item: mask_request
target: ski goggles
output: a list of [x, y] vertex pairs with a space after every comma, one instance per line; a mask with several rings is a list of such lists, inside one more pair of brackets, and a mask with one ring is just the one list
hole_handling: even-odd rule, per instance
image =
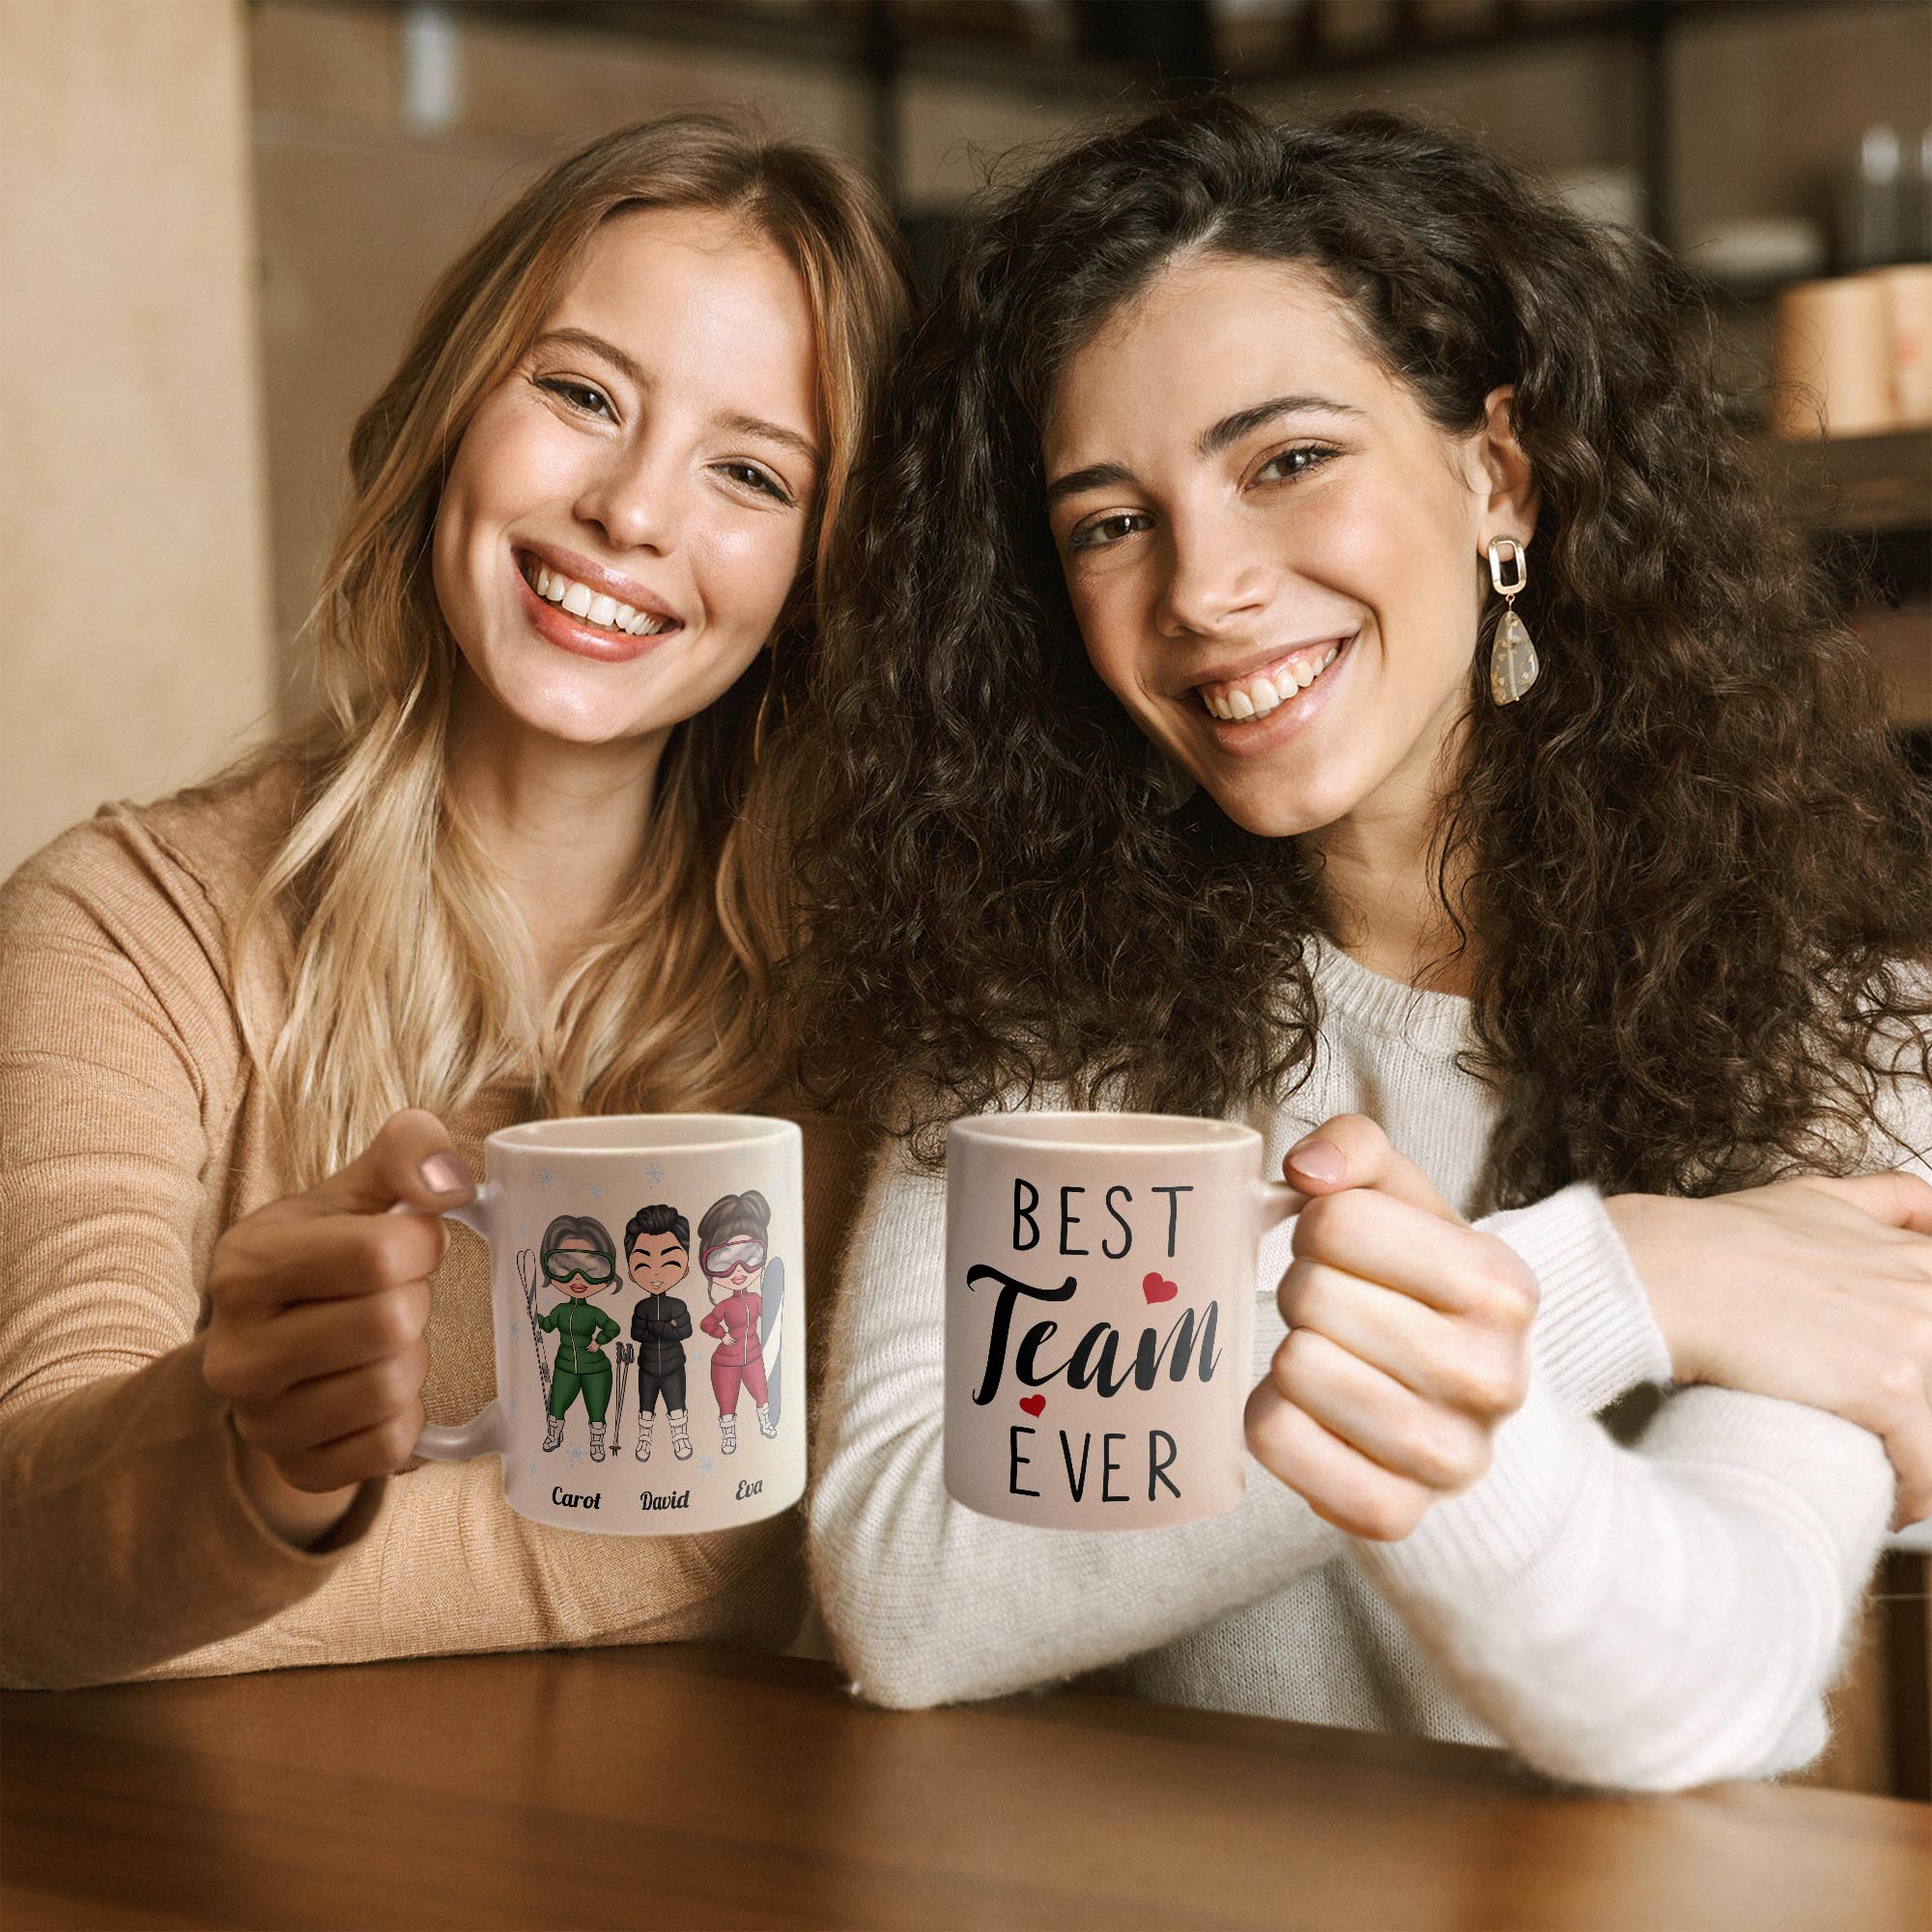
[[554, 1283], [562, 1284], [574, 1275], [593, 1284], [606, 1284], [614, 1277], [614, 1262], [600, 1254], [558, 1250], [545, 1255], [542, 1264], [545, 1276]]
[[700, 1267], [708, 1278], [721, 1278], [738, 1269], [755, 1273], [764, 1266], [767, 1253], [764, 1243], [753, 1237], [739, 1237], [703, 1251], [700, 1258]]

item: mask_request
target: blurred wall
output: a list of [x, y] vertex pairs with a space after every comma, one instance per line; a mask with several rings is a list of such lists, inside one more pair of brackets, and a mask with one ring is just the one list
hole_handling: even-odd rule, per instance
[[0, 570], [9, 588], [0, 728], [0, 874], [106, 798], [156, 795], [193, 779], [226, 758], [271, 709], [244, 18], [238, 0], [157, 6], [151, 0], [0, 0]]

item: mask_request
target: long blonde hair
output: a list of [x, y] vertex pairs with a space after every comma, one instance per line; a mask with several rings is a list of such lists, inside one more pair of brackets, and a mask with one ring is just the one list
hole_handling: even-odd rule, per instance
[[[242, 1019], [296, 1174], [305, 1185], [348, 1160], [395, 1108], [417, 1104], [447, 1115], [500, 1082], [520, 1087], [530, 1108], [549, 1114], [739, 1107], [774, 1084], [776, 1042], [764, 995], [786, 936], [776, 864], [781, 828], [751, 720], [779, 726], [802, 676], [848, 483], [908, 298], [901, 247], [881, 198], [855, 166], [809, 147], [745, 132], [710, 116], [674, 116], [615, 131], [554, 166], [451, 266], [430, 296], [399, 370], [356, 423], [349, 452], [353, 492], [310, 625], [327, 700], [323, 721], [300, 739], [302, 783], [296, 818], [242, 915], [237, 949], [286, 943], [288, 1004], [272, 1038], [256, 1038], [245, 1005]], [[446, 782], [445, 747], [459, 654], [438, 606], [428, 562], [442, 477], [478, 405], [528, 351], [600, 223], [622, 209], [702, 208], [732, 214], [783, 251], [801, 275], [814, 320], [820, 412], [829, 451], [802, 575], [769, 648], [723, 698], [676, 729], [666, 751], [638, 875], [606, 929], [545, 997], [526, 930]]]

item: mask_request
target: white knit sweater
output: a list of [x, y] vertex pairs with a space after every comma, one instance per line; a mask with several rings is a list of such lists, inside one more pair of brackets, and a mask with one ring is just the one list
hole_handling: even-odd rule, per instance
[[[1253, 1462], [1240, 1506], [1215, 1520], [1138, 1533], [1043, 1531], [982, 1517], [949, 1499], [941, 1480], [945, 1181], [911, 1171], [895, 1146], [883, 1156], [853, 1238], [820, 1409], [810, 1541], [816, 1592], [831, 1639], [863, 1696], [900, 1708], [991, 1695], [1094, 1671], [1158, 1700], [1506, 1746], [1546, 1775], [1585, 1783], [1660, 1790], [1792, 1770], [1817, 1754], [1828, 1735], [1824, 1705], [1892, 1506], [1892, 1473], [1878, 1438], [1828, 1413], [1770, 1399], [1701, 1386], [1671, 1393], [1634, 1449], [1620, 1447], [1593, 1415], [1634, 1384], [1667, 1380], [1670, 1361], [1639, 1283], [1596, 1192], [1584, 1184], [1482, 1222], [1530, 1263], [1542, 1285], [1529, 1399], [1498, 1433], [1489, 1475], [1393, 1546], [1350, 1540]], [[1256, 1112], [1270, 1174], [1308, 1128], [1342, 1111], [1374, 1117], [1449, 1202], [1467, 1211], [1493, 1119], [1490, 1092], [1453, 1064], [1468, 1040], [1466, 1001], [1413, 991], [1323, 946], [1316, 967], [1324, 1031], [1314, 1073], [1284, 1110]], [[1257, 1287], [1256, 1380], [1285, 1333], [1273, 1300], [1291, 1239], [1283, 1229], [1264, 1248]], [[1912, 1147], [1932, 1141], [1932, 1101], [1921, 1079], [1901, 1104]]]

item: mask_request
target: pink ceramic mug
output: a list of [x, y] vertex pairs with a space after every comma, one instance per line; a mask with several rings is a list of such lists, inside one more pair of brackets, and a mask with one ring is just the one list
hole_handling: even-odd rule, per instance
[[1052, 1528], [1143, 1528], [1196, 1520], [1233, 1508], [1244, 1489], [1243, 1409], [1249, 1390], [1260, 1242], [1302, 1199], [1283, 1182], [1263, 1179], [1261, 1136], [1250, 1128], [1219, 1121], [1120, 1113], [1014, 1113], [955, 1121], [949, 1130], [944, 1482], [952, 1497], [987, 1516]]

